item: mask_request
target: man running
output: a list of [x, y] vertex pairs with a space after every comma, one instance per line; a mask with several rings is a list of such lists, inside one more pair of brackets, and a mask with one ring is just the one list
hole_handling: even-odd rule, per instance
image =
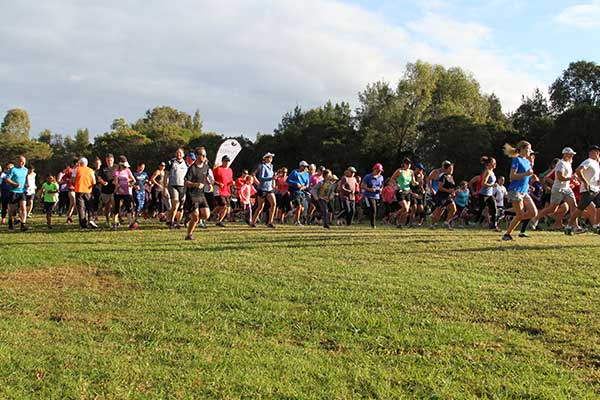
[[231, 187], [233, 183], [233, 170], [229, 167], [230, 163], [230, 156], [224, 155], [221, 160], [221, 165], [213, 169], [214, 183], [218, 190], [218, 194], [215, 198], [217, 206], [214, 211], [217, 215], [217, 219], [216, 226], [223, 227], [225, 226], [223, 222], [230, 210], [231, 196], [232, 196]]
[[184, 183], [186, 190], [185, 210], [190, 214], [191, 218], [188, 224], [185, 240], [194, 240], [193, 233], [196, 226], [201, 219], [208, 220], [210, 216], [210, 209], [205, 197], [204, 187], [208, 184], [208, 177], [210, 168], [207, 159], [207, 155], [204, 148], [200, 148], [196, 150], [196, 162], [190, 166], [184, 177]]
[[114, 193], [115, 189], [114, 182], [114, 175], [117, 168], [114, 164], [114, 156], [110, 153], [105, 156], [105, 167], [103, 168], [98, 176], [98, 181], [101, 185], [100, 194], [100, 201], [103, 207], [107, 225], [111, 225], [110, 219], [111, 213], [114, 206]]
[[178, 148], [175, 153], [175, 157], [169, 161], [166, 168], [167, 172], [165, 176], [165, 185], [168, 189], [162, 193], [165, 196], [169, 196], [171, 201], [171, 206], [168, 215], [167, 225], [171, 229], [181, 227], [181, 216], [180, 209], [185, 199], [186, 190], [184, 185], [185, 181], [185, 176], [188, 170], [188, 166], [184, 158], [184, 152], [183, 148]]
[[379, 201], [382, 188], [384, 183], [384, 179], [382, 175], [383, 167], [381, 163], [377, 163], [372, 167], [372, 172], [364, 176], [362, 180], [361, 187], [364, 198], [364, 203], [368, 211], [370, 222], [372, 228], [376, 228], [377, 206]]
[[95, 171], [88, 167], [88, 162], [87, 158], [83, 157], [79, 160], [78, 167], [74, 170], [74, 184], [76, 199], [76, 205], [80, 227], [81, 229], [85, 229], [89, 227], [94, 229], [98, 227], [91, 217], [93, 210], [93, 196], [92, 194], [93, 188], [96, 184]]
[[297, 226], [302, 226], [300, 219], [304, 211], [307, 208], [308, 204], [307, 190], [309, 189], [309, 182], [310, 176], [307, 169], [309, 165], [306, 161], [300, 161], [298, 169], [294, 169], [289, 175], [287, 181], [290, 187], [291, 200], [294, 207], [296, 207], [294, 217], [294, 224]]
[[8, 171], [5, 180], [10, 187], [11, 196], [8, 211], [8, 230], [14, 230], [14, 219], [17, 213], [17, 209], [20, 216], [21, 231], [26, 231], [28, 228], [26, 224], [27, 220], [26, 195], [26, 181], [28, 170], [25, 166], [26, 162], [26, 158], [24, 156], [20, 156], [17, 161], [16, 165]]
[[145, 172], [145, 162], [141, 162], [137, 164], [137, 168], [133, 175], [136, 181], [133, 190], [135, 202], [135, 219], [139, 224], [139, 217], [144, 211], [146, 203], [146, 184], [149, 179], [147, 172]]

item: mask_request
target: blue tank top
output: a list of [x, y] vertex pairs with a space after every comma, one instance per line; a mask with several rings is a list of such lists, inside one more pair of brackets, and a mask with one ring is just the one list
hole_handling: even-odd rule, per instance
[[[484, 196], [492, 196], [494, 191], [494, 187], [493, 186], [487, 187], [482, 185], [481, 190], [480, 188], [479, 194], [483, 195]], [[496, 182], [496, 177], [493, 171], [492, 171], [488, 177], [486, 183], [492, 185]]]
[[431, 186], [436, 193], [438, 192], [439, 188], [440, 181], [444, 174], [442, 173], [440, 169], [438, 169], [439, 173], [438, 177], [436, 179], [432, 179], [431, 182]]

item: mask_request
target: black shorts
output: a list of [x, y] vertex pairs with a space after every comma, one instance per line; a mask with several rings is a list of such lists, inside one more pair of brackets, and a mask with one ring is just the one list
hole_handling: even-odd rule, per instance
[[204, 192], [204, 197], [209, 209], [214, 209], [216, 205], [215, 197], [213, 192]]
[[578, 208], [580, 211], [584, 211], [590, 204], [594, 204], [595, 208], [600, 208], [600, 192], [594, 192], [586, 191], [588, 192], [583, 192], [582, 191], [580, 200], [578, 204]]
[[56, 205], [56, 203], [54, 202], [44, 202], [44, 207], [43, 205], [44, 213], [48, 214], [53, 212]]
[[434, 200], [435, 202], [435, 207], [438, 208], [442, 208], [450, 205], [450, 204], [454, 203], [454, 200], [449, 196], [435, 196]]
[[33, 194], [26, 194], [25, 197], [28, 202], [33, 200], [35, 195]]
[[399, 190], [396, 194], [397, 200], [399, 202], [405, 201], [406, 202], [410, 202], [411, 200], [411, 192], [409, 191], [403, 191]]
[[291, 203], [289, 191], [285, 193], [278, 193], [276, 194], [276, 198], [277, 208], [286, 212], [289, 212], [291, 209]]
[[265, 198], [270, 194], [275, 193], [271, 190], [272, 191], [267, 191], [257, 190], [256, 197], [259, 198]]
[[215, 196], [215, 200], [217, 205], [221, 207], [229, 207], [231, 199], [231, 197], [229, 196], [222, 196], [218, 195], [220, 196]]
[[114, 214], [118, 214], [120, 210], [121, 211], [128, 213], [132, 213], [132, 195], [120, 195], [115, 193], [114, 196], [114, 206], [113, 210]]
[[193, 212], [200, 209], [210, 209], [208, 202], [205, 195], [204, 195], [197, 197], [193, 197], [188, 195], [187, 197], [186, 195], [185, 206], [185, 210], [188, 212]]
[[17, 193], [11, 192], [10, 203], [13, 204], [17, 204], [21, 202], [25, 202], [26, 201], [26, 197], [25, 193]]

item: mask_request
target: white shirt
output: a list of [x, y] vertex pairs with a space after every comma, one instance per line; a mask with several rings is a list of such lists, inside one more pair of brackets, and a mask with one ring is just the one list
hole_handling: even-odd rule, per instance
[[589, 191], [596, 192], [600, 191], [600, 165], [598, 161], [588, 158], [580, 165], [580, 168], [583, 168], [581, 173], [586, 179], [590, 184], [589, 190], [583, 182], [581, 186], [580, 191], [581, 193]]
[[494, 188], [493, 196], [494, 195], [497, 208], [498, 207], [504, 207], [504, 200], [507, 195], [507, 190], [504, 185], [499, 185]]
[[560, 172], [566, 178], [570, 178], [572, 175], [572, 164], [561, 159], [556, 165], [554, 170], [555, 172], [555, 177], [552, 189], [552, 191], [556, 191], [565, 190], [569, 189], [570, 185], [570, 180], [562, 181], [559, 180], [558, 175]]
[[37, 189], [35, 181], [36, 177], [36, 173], [34, 172], [35, 173], [28, 174], [26, 178], [26, 194], [29, 195], [35, 195], [36, 189]]

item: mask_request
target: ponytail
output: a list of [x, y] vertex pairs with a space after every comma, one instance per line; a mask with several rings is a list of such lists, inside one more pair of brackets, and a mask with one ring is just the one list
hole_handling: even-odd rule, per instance
[[515, 158], [519, 155], [519, 151], [514, 147], [507, 143], [505, 143], [503, 147], [503, 151], [505, 155], [511, 158]]

